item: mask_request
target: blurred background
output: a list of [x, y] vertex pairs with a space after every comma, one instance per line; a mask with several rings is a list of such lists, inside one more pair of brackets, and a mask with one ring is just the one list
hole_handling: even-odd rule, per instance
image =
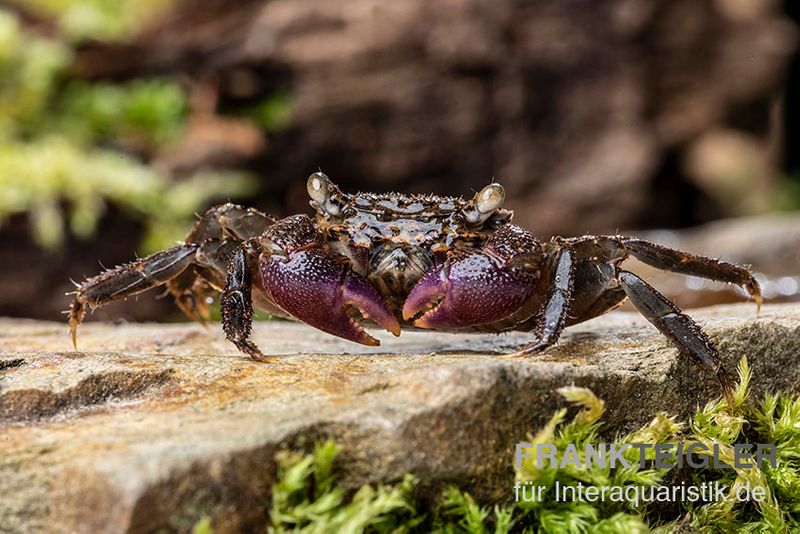
[[[72, 283], [100, 270], [174, 244], [185, 235], [198, 211], [229, 198], [279, 216], [309, 211], [304, 184], [309, 173], [321, 168], [346, 190], [425, 192], [469, 196], [494, 178], [507, 187], [507, 205], [516, 211], [515, 221], [542, 237], [627, 231], [694, 252], [754, 265], [771, 300], [798, 300], [800, 276], [800, 189], [800, 58], [798, 54], [800, 3], [794, 0], [353, 0], [0, 0], [0, 314], [61, 320]], [[700, 280], [650, 274], [658, 286], [685, 307], [737, 300], [741, 296]], [[147, 296], [97, 310], [94, 319], [168, 319], [178, 317], [172, 302]]]

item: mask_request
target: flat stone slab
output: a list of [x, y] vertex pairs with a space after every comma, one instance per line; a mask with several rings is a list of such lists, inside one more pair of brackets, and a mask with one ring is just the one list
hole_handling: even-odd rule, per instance
[[[248, 361], [225, 341], [218, 324], [206, 330], [194, 324], [84, 324], [79, 333], [79, 352], [71, 350], [66, 324], [0, 318], [0, 531], [144, 532], [159, 529], [187, 531], [201, 516], [210, 515], [218, 532], [233, 531], [264, 525], [264, 512], [275, 475], [274, 452], [282, 447], [310, 447], [317, 438], [334, 437], [344, 448], [342, 455], [344, 482], [354, 485], [377, 480], [391, 481], [410, 471], [420, 478], [423, 491], [455, 482], [483, 499], [504, 500], [511, 495], [513, 448], [565, 403], [555, 388], [571, 384], [589, 387], [608, 402], [605, 431], [608, 436], [650, 419], [660, 409], [682, 417], [719, 393], [711, 377], [683, 359], [649, 323], [635, 313], [616, 312], [569, 329], [558, 346], [539, 356], [523, 360], [505, 355], [531, 338], [528, 334], [476, 335], [406, 332], [399, 338], [375, 331], [384, 344], [378, 348], [358, 346], [298, 324], [277, 321], [256, 323], [254, 339], [266, 353], [275, 355], [272, 365]], [[740, 358], [747, 355], [753, 369], [753, 390], [800, 391], [800, 304], [767, 305], [758, 318], [751, 303], [691, 311], [722, 350], [728, 370], [733, 373]]]

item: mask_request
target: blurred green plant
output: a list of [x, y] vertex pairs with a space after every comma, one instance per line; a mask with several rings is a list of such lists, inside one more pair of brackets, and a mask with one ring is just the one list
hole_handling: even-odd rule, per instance
[[104, 83], [90, 84], [79, 81], [72, 81], [66, 86], [57, 103], [56, 116], [59, 122], [56, 127], [74, 140], [89, 144], [111, 138], [120, 138], [151, 149], [171, 142], [177, 139], [185, 123], [187, 108], [186, 95], [177, 84], [157, 79], [133, 80], [126, 86]]
[[293, 101], [290, 93], [286, 91], [279, 91], [269, 96], [256, 105], [246, 108], [242, 114], [252, 119], [266, 131], [274, 131], [279, 130], [288, 125], [292, 116], [293, 108]]
[[130, 37], [146, 23], [166, 11], [175, 4], [175, 0], [11, 0], [12, 2], [45, 16], [54, 18], [58, 21], [62, 32], [72, 40], [94, 39], [101, 40], [120, 40]]
[[195, 212], [200, 211], [212, 200], [252, 194], [255, 183], [241, 172], [200, 172], [181, 180], [173, 180], [125, 152], [98, 148], [98, 145], [134, 147], [139, 151], [151, 151], [172, 141], [181, 133], [186, 117], [186, 96], [178, 85], [164, 80], [137, 80], [126, 86], [67, 81], [65, 74], [72, 56], [72, 49], [64, 43], [24, 34], [16, 17], [0, 9], [0, 224], [11, 215], [29, 213], [36, 242], [48, 249], [60, 245], [68, 231], [84, 239], [92, 234], [107, 206], [112, 204], [141, 221], [146, 230], [141, 252], [146, 253], [170, 246], [184, 237], [192, 223]]
[[774, 205], [774, 209], [778, 211], [793, 211], [800, 210], [800, 176], [783, 176], [779, 179], [776, 190]]
[[[733, 468], [733, 443], [771, 443], [777, 446], [777, 466], [724, 469], [654, 469], [640, 467], [636, 449], [626, 455], [632, 467], [611, 469], [595, 463], [583, 470], [568, 464], [565, 468], [537, 467], [535, 457], [524, 460], [515, 477], [519, 483], [545, 486], [542, 500], [490, 507], [479, 505], [471, 495], [455, 487], [445, 488], [433, 515], [422, 515], [415, 494], [415, 479], [408, 475], [396, 486], [363, 487], [351, 494], [337, 484], [334, 465], [339, 448], [331, 441], [317, 445], [313, 453], [306, 455], [285, 451], [278, 454], [279, 473], [269, 512], [268, 532], [420, 532], [481, 534], [518, 532], [558, 534], [583, 533], [753, 532], [787, 533], [800, 531], [800, 398], [770, 393], [755, 403], [750, 402], [749, 385], [751, 374], [745, 358], [739, 365], [740, 381], [735, 391], [733, 412], [722, 399], [708, 403], [684, 425], [661, 412], [650, 423], [618, 439], [615, 443], [702, 443], [711, 449], [717, 444], [722, 461]], [[728, 486], [728, 499], [706, 503], [672, 503], [667, 520], [662, 509], [656, 518], [649, 504], [603, 501], [558, 501], [554, 496], [555, 481], [563, 485], [589, 484], [596, 486], [648, 486], [678, 484], [679, 479], [697, 484], [714, 481]], [[556, 445], [556, 464], [560, 464], [572, 443], [585, 466], [585, 443], [600, 444], [598, 431], [605, 409], [603, 401], [585, 388], [567, 387], [559, 390], [564, 397], [583, 408], [570, 421], [566, 421], [567, 410], [559, 410], [530, 442]], [[767, 497], [761, 502], [740, 502], [734, 494], [747, 483], [765, 488]], [[212, 519], [204, 518], [195, 525], [195, 534], [212, 534]], [[656, 452], [650, 447], [648, 459], [653, 460]]]
[[8, 12], [0, 9], [0, 139], [20, 134], [34, 125], [41, 122], [46, 112], [56, 83], [68, 65], [72, 57], [71, 49], [56, 41], [42, 38], [33, 38], [24, 34], [17, 18]]
[[122, 154], [109, 151], [81, 149], [63, 137], [50, 137], [27, 143], [0, 142], [0, 220], [16, 213], [29, 213], [36, 241], [46, 247], [54, 247], [63, 241], [66, 227], [79, 238], [93, 234], [108, 202], [128, 211], [137, 219], [141, 220], [147, 229], [141, 251], [146, 253], [170, 246], [184, 237], [192, 223], [194, 213], [212, 199], [222, 195], [241, 196], [252, 193], [253, 183], [246, 175], [232, 173], [199, 173], [187, 179], [174, 183], [153, 170]]

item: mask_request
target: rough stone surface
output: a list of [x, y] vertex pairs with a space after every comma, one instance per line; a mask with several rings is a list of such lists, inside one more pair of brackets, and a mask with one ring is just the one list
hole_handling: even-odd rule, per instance
[[[502, 355], [526, 340], [527, 335], [456, 335], [407, 332], [399, 339], [378, 333], [384, 344], [377, 349], [360, 347], [297, 324], [279, 322], [257, 323], [255, 339], [267, 353], [276, 354], [273, 365], [257, 364], [241, 357], [223, 338], [216, 324], [207, 332], [195, 325], [86, 324], [80, 333], [80, 352], [71, 351], [65, 325], [3, 318], [0, 327], [0, 531], [144, 532], [159, 529], [186, 531], [203, 514], [210, 514], [218, 531], [235, 531], [264, 524], [264, 510], [275, 475], [274, 452], [282, 446], [307, 447], [322, 436], [332, 436], [344, 446], [342, 468], [347, 484], [396, 479], [406, 472], [416, 473], [428, 490], [454, 481], [485, 499], [506, 499], [510, 494], [514, 444], [541, 425], [563, 401], [554, 389], [569, 383], [589, 387], [608, 402], [606, 436], [647, 420], [661, 409], [683, 416], [718, 393], [710, 378], [682, 359], [651, 326], [636, 314], [617, 312], [571, 328], [558, 346], [537, 358], [517, 359]], [[800, 391], [800, 305], [768, 305], [757, 318], [753, 305], [739, 304], [692, 312], [722, 349], [728, 370], [745, 354], [753, 366], [755, 391]]]

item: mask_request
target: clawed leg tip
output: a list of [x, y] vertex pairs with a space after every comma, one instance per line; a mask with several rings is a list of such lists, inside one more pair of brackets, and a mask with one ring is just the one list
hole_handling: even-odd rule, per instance
[[510, 357], [515, 358], [527, 358], [531, 356], [535, 355], [535, 353], [526, 351], [518, 351], [513, 353], [509, 354]]
[[509, 355], [512, 357], [518, 357], [522, 358], [537, 355], [543, 353], [550, 345], [539, 344], [535, 344], [530, 346], [522, 348], [515, 352]]
[[732, 393], [729, 391], [725, 391], [724, 396], [729, 412], [733, 413], [735, 408], [734, 407], [734, 403]]
[[354, 338], [345, 338], [358, 343], [367, 346], [375, 347], [381, 345], [381, 341], [369, 335], [362, 331], [360, 335]]
[[726, 402], [729, 411], [732, 413], [734, 409], [733, 389], [730, 384], [727, 373], [722, 368], [718, 368], [716, 374], [716, 378]]
[[256, 362], [263, 363], [273, 363], [274, 360], [264, 354], [256, 347], [249, 347], [246, 349], [239, 349], [243, 352], [252, 360]]
[[78, 324], [73, 323], [71, 324], [70, 325], [70, 338], [72, 343], [73, 349], [73, 350], [77, 351], [78, 350], [77, 343], [77, 328]]
[[273, 363], [273, 360], [269, 357], [263, 354], [259, 348], [253, 343], [249, 341], [238, 341], [232, 341], [242, 353], [248, 356], [251, 360], [262, 363]]

